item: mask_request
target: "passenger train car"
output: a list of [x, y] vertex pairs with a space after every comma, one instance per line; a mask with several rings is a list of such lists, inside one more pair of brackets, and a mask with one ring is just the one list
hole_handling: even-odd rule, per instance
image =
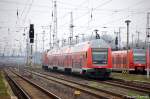
[[[128, 55], [127, 54], [127, 50], [117, 51], [112, 51], [112, 56], [113, 66], [112, 70], [115, 71], [121, 71], [125, 68], [129, 68], [129, 71], [131, 72], [140, 73], [144, 73], [149, 60], [148, 57], [149, 59], [148, 55], [149, 57], [148, 52], [148, 50], [144, 49], [132, 49], [128, 50]], [[129, 67], [127, 65], [127, 59], [128, 61]], [[128, 56], [128, 58], [126, 57]]]
[[66, 46], [59, 49], [53, 49], [44, 53], [43, 56], [43, 67], [44, 69], [48, 69], [50, 68], [54, 70], [62, 70], [68, 73], [73, 72], [80, 73], [81, 75], [85, 75], [90, 77], [101, 78], [108, 78], [111, 73], [112, 63], [112, 55], [111, 48], [106, 44], [104, 40], [100, 39], [95, 39], [97, 40], [88, 41], [77, 44], [71, 47], [72, 46]]

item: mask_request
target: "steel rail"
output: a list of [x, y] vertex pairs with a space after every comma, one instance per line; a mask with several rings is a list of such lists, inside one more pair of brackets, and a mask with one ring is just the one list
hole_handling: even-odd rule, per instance
[[55, 82], [60, 83], [67, 86], [74, 88], [87, 93], [97, 97], [106, 99], [110, 99], [110, 96], [114, 97], [118, 99], [120, 98], [120, 99], [124, 98], [122, 99], [129, 99], [129, 98], [128, 96], [117, 93], [112, 92], [107, 90], [97, 88], [87, 85], [73, 81], [64, 79], [65, 78], [61, 78], [46, 74], [42, 74], [34, 71], [26, 70], [24, 70], [30, 73], [32, 73], [46, 79], [51, 80]]
[[51, 98], [54, 99], [61, 99], [61, 98], [51, 92], [46, 89], [42, 87], [30, 80], [22, 76], [18, 73], [14, 72], [15, 71], [10, 70], [11, 72], [24, 80], [29, 83], [33, 86], [40, 90]]

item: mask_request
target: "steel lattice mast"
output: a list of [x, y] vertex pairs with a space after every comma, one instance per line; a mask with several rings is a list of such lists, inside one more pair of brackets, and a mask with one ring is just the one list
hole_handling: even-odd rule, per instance
[[57, 37], [57, 6], [56, 1], [53, 2], [52, 0], [53, 8], [52, 16], [53, 26], [53, 34], [52, 32], [53, 40], [53, 47], [58, 46], [57, 41], [58, 40]]

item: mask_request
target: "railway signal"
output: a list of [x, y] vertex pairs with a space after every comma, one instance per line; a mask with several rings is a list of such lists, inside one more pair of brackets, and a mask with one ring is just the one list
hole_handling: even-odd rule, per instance
[[31, 24], [30, 25], [29, 33], [30, 43], [34, 43], [34, 26], [35, 25]]
[[30, 24], [29, 34], [30, 44], [30, 63], [29, 63], [32, 67], [32, 65], [33, 61], [32, 63], [33, 57], [33, 49], [34, 37], [34, 24]]

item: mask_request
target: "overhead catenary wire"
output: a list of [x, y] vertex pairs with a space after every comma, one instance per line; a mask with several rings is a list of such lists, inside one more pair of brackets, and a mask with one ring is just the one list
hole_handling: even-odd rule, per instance
[[[128, 16], [124, 18], [120, 18], [113, 20], [107, 22], [102, 25], [104, 25], [116, 22], [117, 21], [124, 19], [129, 17], [131, 15], [128, 15]], [[141, 1], [137, 3], [134, 4], [139, 4]], [[100, 26], [96, 26], [95, 28], [98, 27]], [[112, 0], [110, 0], [110, 1], [111, 1]], [[134, 7], [135, 7], [135, 6], [134, 5]], [[91, 29], [91, 28], [90, 27], [90, 29]]]
[[29, 0], [26, 0], [26, 2], [23, 10], [20, 16], [21, 17], [23, 17], [23, 15], [26, 9], [27, 9], [27, 5]]
[[[113, 20], [111, 21], [109, 20], [108, 22], [105, 23], [109, 24], [109, 21], [110, 21], [110, 23], [112, 23], [113, 24], [113, 22], [116, 22], [117, 20], [116, 18], [114, 21]], [[124, 18], [122, 17], [122, 18], [118, 18], [118, 20], [123, 20]], [[97, 9], [94, 9], [94, 11], [99, 11], [97, 9], [99, 9], [98, 7]], [[76, 25], [76, 27], [80, 27], [80, 25]], [[134, 13], [141, 13], [137, 11], [137, 12]], [[86, 14], [89, 15], [89, 12]], [[94, 26], [90, 26], [94, 28]], [[140, 3], [138, 4], [139, 7]], [[115, 14], [118, 13], [117, 11]], [[79, 10], [80, 8], [78, 8]], [[87, 9], [89, 11], [89, 9]], [[105, 10], [104, 8], [103, 10]], [[128, 12], [128, 10], [126, 10]], [[98, 13], [96, 13], [97, 15]], [[94, 16], [94, 14], [92, 14]], [[63, 19], [64, 17], [62, 17]], [[74, 19], [76, 21], [76, 19]], [[137, 3], [134, 3], [137, 4]], [[142, 14], [142, 11], [141, 11]], [[79, 17], [77, 16], [77, 17]], [[78, 20], [78, 18], [77, 19]], [[109, 1], [109, 0], [108, 0]], [[111, 0], [110, 1], [111, 1]], [[141, 0], [140, 0], [141, 1]], [[60, 3], [60, 2], [59, 3]], [[128, 9], [128, 8], [127, 8]], [[81, 9], [82, 10], [82, 9]], [[106, 10], [107, 10], [107, 9]], [[38, 12], [38, 11], [37, 12]], [[91, 11], [90, 12], [91, 12]], [[113, 12], [113, 11], [112, 11]], [[120, 12], [121, 12], [121, 11]], [[69, 12], [68, 12], [69, 13]], [[112, 22], [113, 21], [113, 22]], [[68, 25], [67, 25], [68, 26]], [[100, 25], [99, 25], [100, 26]]]
[[[111, 2], [113, 0], [107, 0], [107, 1], [99, 5], [92, 9], [94, 10], [107, 4]], [[139, 0], [141, 1], [139, 2], [138, 2], [132, 5], [127, 7], [127, 8], [119, 10], [121, 11], [119, 12], [126, 10], [127, 10], [133, 6], [136, 7], [133, 5], [135, 5], [142, 3], [140, 2], [144, 0]], [[85, 12], [87, 13], [82, 14], [82, 15], [77, 17], [74, 19], [75, 21], [87, 15], [90, 11]], [[63, 26], [67, 23], [62, 24], [64, 25], [60, 25], [61, 28]]]
[[23, 21], [25, 23], [27, 17], [31, 9], [32, 5], [34, 1], [35, 0], [32, 0], [27, 11], [27, 12]]
[[[107, 1], [93, 8], [93, 10], [99, 7], [100, 7], [104, 6], [112, 1], [113, 0], [107, 0]], [[85, 13], [73, 19], [75, 20], [75, 21], [89, 14], [90, 11], [86, 11]], [[65, 24], [67, 23], [65, 23], [62, 25], [60, 25], [60, 27], [63, 26]]]

